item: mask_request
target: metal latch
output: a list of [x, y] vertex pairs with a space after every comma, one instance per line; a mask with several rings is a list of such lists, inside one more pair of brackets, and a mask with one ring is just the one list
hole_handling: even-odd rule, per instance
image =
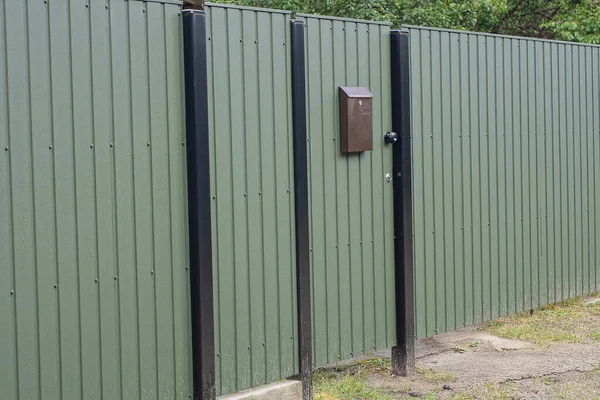
[[384, 136], [384, 140], [386, 144], [393, 144], [397, 142], [398, 140], [398, 134], [394, 132], [386, 132]]

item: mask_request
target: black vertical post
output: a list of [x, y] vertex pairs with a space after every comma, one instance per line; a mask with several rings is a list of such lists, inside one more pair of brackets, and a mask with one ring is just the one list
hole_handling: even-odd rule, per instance
[[191, 301], [193, 384], [193, 399], [198, 400], [214, 399], [216, 395], [215, 386], [215, 368], [212, 261], [210, 184], [209, 141], [207, 73], [206, 36], [206, 16], [203, 11], [185, 10], [183, 16], [186, 130], [187, 152], [188, 214], [189, 222], [189, 242]]
[[298, 326], [299, 370], [302, 383], [303, 399], [308, 400], [312, 399], [312, 350], [310, 272], [308, 186], [306, 105], [305, 78], [305, 56], [304, 23], [300, 21], [291, 21], [291, 54], [292, 66], [291, 70], [292, 88], [294, 167], [295, 218], [296, 238], [297, 297], [298, 313]]
[[394, 222], [395, 248], [396, 327], [397, 346], [392, 349], [392, 371], [394, 375], [406, 376], [413, 375], [415, 366], [414, 309], [413, 284], [413, 243], [412, 220], [411, 165], [410, 93], [409, 54], [409, 39], [407, 31], [392, 31], [391, 36], [392, 109], [392, 128], [399, 136], [399, 141], [394, 145], [393, 154], [394, 190]]

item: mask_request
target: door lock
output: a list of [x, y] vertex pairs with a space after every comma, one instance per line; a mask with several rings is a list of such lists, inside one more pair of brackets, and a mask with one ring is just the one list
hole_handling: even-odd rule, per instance
[[384, 140], [386, 144], [393, 144], [397, 142], [398, 140], [398, 134], [395, 132], [386, 132], [384, 136]]

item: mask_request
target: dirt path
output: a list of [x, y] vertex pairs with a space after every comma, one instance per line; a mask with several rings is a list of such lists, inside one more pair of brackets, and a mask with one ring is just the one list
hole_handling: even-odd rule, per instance
[[[372, 374], [367, 381], [368, 385], [401, 398], [407, 395], [424, 396], [432, 392], [439, 392], [436, 398], [447, 398], [472, 389], [478, 393], [477, 386], [482, 384], [496, 386], [509, 383], [511, 387], [520, 386], [522, 391], [529, 392], [527, 382], [521, 382], [530, 380], [533, 387], [543, 377], [552, 377], [545, 383], [557, 383], [562, 381], [560, 375], [572, 373], [595, 372], [600, 362], [600, 344], [557, 344], [550, 347], [544, 347], [518, 340], [503, 339], [485, 332], [481, 332], [474, 328], [468, 328], [460, 331], [444, 334], [420, 341], [417, 348], [417, 364], [421, 373], [411, 378], [393, 377], [386, 374]], [[598, 383], [596, 398], [600, 398], [600, 372], [597, 377]], [[576, 378], [577, 373], [565, 376]], [[472, 395], [476, 398], [486, 398], [481, 395]], [[542, 397], [516, 397], [520, 398], [544, 398]], [[388, 353], [380, 355], [389, 357]], [[514, 384], [521, 381], [520, 385]]]
[[[470, 399], [576, 399], [581, 400], [600, 399], [600, 304], [597, 299], [587, 297], [543, 308], [532, 315], [524, 314], [499, 320], [494, 323], [443, 334], [418, 341], [416, 350], [417, 360], [417, 375], [407, 378], [391, 376], [389, 366], [389, 351], [380, 352], [376, 357], [359, 359], [322, 370], [317, 377], [317, 398], [328, 400], [341, 399], [391, 400], [408, 398], [465, 400]], [[525, 340], [503, 338], [498, 335], [529, 339]]]

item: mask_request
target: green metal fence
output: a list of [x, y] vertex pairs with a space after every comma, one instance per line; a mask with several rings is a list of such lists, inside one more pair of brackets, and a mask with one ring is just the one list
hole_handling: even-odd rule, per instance
[[[308, 153], [311, 249], [313, 336], [313, 362], [319, 366], [393, 346], [396, 340], [393, 231], [393, 184], [386, 181], [385, 175], [392, 172], [392, 147], [384, 145], [383, 134], [391, 129], [390, 24], [301, 15], [297, 15], [306, 25], [306, 42]], [[364, 86], [373, 93], [374, 151], [357, 154], [344, 154], [340, 153], [339, 86]]]
[[598, 227], [600, 103], [600, 47], [594, 46], [414, 27], [410, 27], [412, 98], [412, 122], [416, 321], [417, 337], [424, 337], [599, 290]]
[[[0, 6], [0, 201], [0, 386], [4, 398], [81, 399], [190, 398], [192, 390], [191, 308], [188, 247], [181, 30], [181, 3], [171, 0], [86, 2], [80, 1], [3, 1]], [[300, 357], [311, 353], [306, 345], [299, 356], [297, 291], [312, 295], [313, 364], [319, 366], [397, 345], [392, 146], [384, 144], [383, 136], [392, 126], [389, 24], [303, 15], [305, 32], [308, 174], [311, 290], [297, 290], [296, 237], [295, 206], [294, 136], [292, 120], [290, 12], [209, 4], [202, 16], [202, 52], [192, 61], [202, 63], [206, 44], [208, 93], [189, 83], [208, 100], [208, 130], [210, 177], [212, 267], [214, 292], [215, 359], [194, 360], [194, 372], [211, 383], [214, 366], [217, 393], [226, 394], [298, 374]], [[598, 290], [600, 284], [597, 235], [600, 162], [600, 47], [425, 28], [409, 27], [412, 95], [412, 160], [416, 336], [424, 337]], [[364, 86], [373, 93], [374, 151], [357, 154], [340, 153], [339, 86]]]
[[293, 175], [290, 76], [290, 12], [209, 5], [207, 9], [207, 37], [211, 163], [211, 190], [213, 198], [213, 259], [215, 306], [216, 373], [218, 393], [230, 393], [298, 374]]
[[188, 279], [187, 272], [184, 141], [182, 93], [180, 5], [118, 0], [108, 1], [1, 1], [0, 6], [0, 299], [0, 397], [8, 399], [131, 399], [135, 398], [188, 399], [191, 389]]

